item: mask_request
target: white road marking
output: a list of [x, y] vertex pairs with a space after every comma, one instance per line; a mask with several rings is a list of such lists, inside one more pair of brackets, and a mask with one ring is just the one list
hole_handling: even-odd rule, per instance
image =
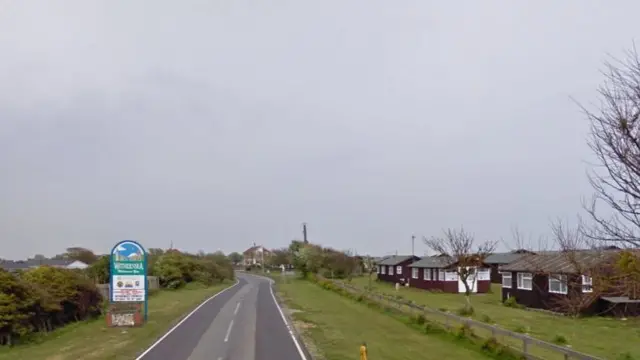
[[186, 321], [189, 318], [194, 314], [201, 308], [210, 301], [221, 294], [235, 287], [239, 284], [239, 280], [236, 280], [236, 283], [232, 286], [228, 287], [224, 289], [207, 299], [199, 305], [191, 312], [184, 317], [181, 321], [169, 330], [160, 338], [134, 360], [141, 360], [154, 348], [159, 344]]
[[225, 343], [228, 342], [229, 338], [234, 322], [234, 320], [232, 319], [227, 330], [224, 340]]
[[237, 315], [238, 312], [241, 304], [241, 302], [238, 302], [236, 307], [234, 311], [234, 316]]
[[261, 277], [268, 280], [270, 284], [270, 292], [273, 300], [287, 329], [291, 338], [292, 339], [297, 350], [299, 354], [301, 360], [308, 360], [292, 329], [292, 326], [288, 322], [284, 314], [282, 309], [277, 300], [274, 294], [272, 285], [275, 281], [272, 279], [263, 276], [257, 275], [252, 275], [254, 276]]

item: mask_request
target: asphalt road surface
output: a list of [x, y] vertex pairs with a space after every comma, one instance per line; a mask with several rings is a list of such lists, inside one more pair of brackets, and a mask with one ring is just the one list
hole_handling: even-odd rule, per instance
[[238, 284], [222, 292], [202, 305], [135, 360], [307, 360], [304, 350], [291, 333], [272, 292], [271, 284], [268, 279], [246, 274], [238, 274]]

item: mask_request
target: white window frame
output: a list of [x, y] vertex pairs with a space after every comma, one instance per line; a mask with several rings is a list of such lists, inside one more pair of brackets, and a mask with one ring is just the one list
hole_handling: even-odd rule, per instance
[[394, 266], [388, 266], [388, 275], [394, 275]]
[[428, 268], [424, 268], [423, 271], [423, 279], [427, 281], [431, 281], [432, 279], [432, 269]]
[[380, 274], [385, 275], [386, 275], [386, 266], [382, 265], [380, 267]]
[[480, 268], [477, 270], [476, 277], [478, 281], [490, 281], [491, 277], [491, 270], [487, 268]]
[[[512, 272], [502, 272], [500, 273], [501, 277], [501, 282], [502, 288], [512, 288], [513, 275]], [[508, 284], [509, 285], [505, 284], [505, 279], [507, 279], [508, 277]]]
[[402, 275], [402, 266], [398, 265], [397, 267], [396, 265], [396, 274], [398, 275]]
[[[548, 291], [549, 293], [566, 295], [568, 292], [567, 275], [557, 274], [550, 274], [548, 278]], [[552, 290], [552, 282], [554, 285], [558, 285], [559, 289], [560, 290]]]
[[442, 269], [438, 269], [438, 281], [445, 281], [445, 271]]
[[419, 268], [415, 268], [415, 267], [411, 269], [412, 271], [412, 278], [414, 279], [418, 279], [419, 277]]
[[451, 281], [449, 282], [459, 281], [460, 278], [458, 272], [454, 270], [449, 270], [445, 272], [445, 281]]
[[[526, 290], [531, 291], [533, 288], [533, 275], [532, 273], [524, 272], [518, 272], [517, 275], [517, 289], [522, 290]], [[530, 281], [530, 286], [525, 288], [524, 283], [525, 279]]]
[[592, 293], [593, 291], [593, 278], [589, 276], [585, 275], [581, 275], [581, 289], [583, 293]]

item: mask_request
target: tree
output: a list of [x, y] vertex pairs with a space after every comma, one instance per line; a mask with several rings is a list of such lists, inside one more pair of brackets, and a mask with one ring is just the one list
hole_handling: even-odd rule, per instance
[[[595, 112], [582, 107], [590, 123], [590, 133], [588, 144], [595, 155], [598, 169], [590, 172], [588, 178], [595, 192], [591, 202], [584, 204], [585, 209], [596, 224], [586, 233], [591, 239], [622, 244], [634, 247], [640, 247], [640, 239], [638, 231], [640, 227], [640, 61], [635, 46], [623, 60], [615, 59], [605, 63], [605, 80], [598, 90], [600, 97], [600, 107]], [[613, 216], [602, 216], [598, 210], [601, 203], [613, 210]]]
[[237, 265], [241, 263], [243, 260], [243, 255], [237, 252], [233, 252], [228, 255], [229, 260], [231, 261], [233, 265]]
[[438, 237], [424, 238], [424, 243], [431, 249], [439, 254], [449, 257], [455, 265], [455, 270], [465, 289], [466, 309], [470, 311], [472, 308], [470, 296], [472, 290], [467, 280], [476, 273], [476, 269], [484, 265], [485, 258], [495, 250], [497, 241], [485, 241], [476, 245], [474, 235], [465, 231], [462, 226], [459, 230], [455, 229], [448, 229], [444, 231], [444, 236]]
[[66, 249], [65, 258], [86, 263], [86, 264], [90, 265], [95, 262], [98, 258], [98, 256], [94, 254], [91, 250], [85, 248], [79, 247], [71, 247]]
[[286, 265], [290, 265], [291, 263], [291, 258], [289, 250], [287, 248], [283, 248], [281, 249], [276, 249], [272, 251], [272, 255], [268, 258], [268, 265], [275, 266]]

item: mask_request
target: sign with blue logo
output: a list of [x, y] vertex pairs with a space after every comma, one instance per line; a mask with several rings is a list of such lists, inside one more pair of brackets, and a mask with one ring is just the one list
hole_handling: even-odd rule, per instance
[[147, 296], [147, 259], [145, 249], [137, 242], [130, 240], [126, 240], [118, 243], [114, 246], [111, 252], [110, 271], [110, 300], [112, 303], [123, 302], [145, 302], [146, 306]]

